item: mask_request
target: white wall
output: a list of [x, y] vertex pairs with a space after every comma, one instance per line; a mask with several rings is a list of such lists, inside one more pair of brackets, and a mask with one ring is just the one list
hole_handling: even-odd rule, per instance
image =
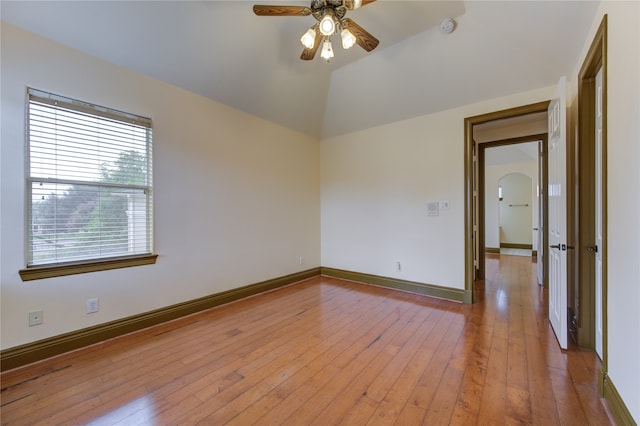
[[533, 212], [532, 191], [532, 178], [522, 173], [512, 173], [500, 178], [499, 183], [503, 190], [503, 200], [499, 207], [500, 243], [532, 245], [532, 216]]
[[[466, 117], [549, 99], [553, 96], [553, 87], [449, 110], [323, 140], [321, 146], [322, 265], [458, 288], [464, 288], [463, 121]], [[567, 70], [570, 96], [569, 104], [576, 101], [578, 71], [604, 13], [609, 13], [608, 54], [608, 266], [608, 359], [609, 375], [636, 421], [640, 422], [640, 254], [640, 122], [640, 3], [606, 1], [601, 4], [575, 70]], [[449, 199], [452, 208], [435, 218], [426, 217], [426, 200]], [[398, 259], [404, 265], [401, 273], [394, 270]]]
[[[3, 24], [2, 29], [1, 234], [2, 344], [4, 348], [319, 265], [318, 232], [322, 243], [322, 265], [464, 289], [463, 118], [549, 99], [554, 87], [504, 97], [324, 140], [320, 143], [321, 175], [318, 180], [318, 147], [316, 141], [208, 100], [118, 68]], [[24, 89], [25, 84], [154, 118], [156, 209], [156, 251], [161, 254], [156, 265], [22, 283], [16, 271], [24, 266]], [[575, 103], [577, 73], [604, 13], [609, 13], [608, 120], [608, 352], [609, 374], [636, 421], [640, 423], [640, 244], [640, 69], [640, 4], [636, 2], [602, 2], [579, 61], [569, 79]], [[452, 208], [435, 217], [426, 217], [426, 201], [448, 199]], [[44, 308], [44, 326], [27, 328], [27, 310]], [[101, 312], [87, 317], [83, 312], [85, 298], [101, 297]], [[194, 212], [185, 221], [182, 213], [187, 206]], [[308, 260], [303, 267], [296, 263], [300, 254]], [[395, 261], [402, 261], [402, 272], [395, 272]]]
[[[464, 288], [464, 118], [550, 99], [554, 88], [546, 88], [466, 106], [328, 139], [321, 141], [321, 178], [322, 266], [391, 277], [460, 289]], [[450, 209], [441, 211], [438, 217], [427, 217], [427, 203], [431, 200], [450, 200]], [[396, 271], [396, 261], [401, 261], [402, 271]]]
[[[185, 91], [122, 69], [3, 23], [1, 45], [1, 249], [1, 347], [6, 348], [272, 278], [320, 266], [319, 144], [316, 140]], [[160, 255], [154, 265], [26, 282], [20, 280], [18, 270], [25, 267], [25, 146], [24, 129], [25, 89], [27, 85], [98, 104], [151, 117], [154, 124], [155, 250]], [[27, 311], [36, 309], [44, 310], [44, 325], [27, 327]], [[85, 299], [100, 297], [100, 313], [89, 315], [84, 314]], [[305, 256], [305, 265], [299, 265], [299, 256]]]
[[604, 14], [608, 13], [608, 56], [607, 143], [608, 237], [607, 246], [608, 276], [608, 321], [607, 325], [608, 341], [608, 373], [636, 422], [640, 424], [640, 308], [640, 218], [640, 76], [640, 2], [605, 1], [601, 4], [575, 70], [569, 81], [572, 85], [572, 92], [576, 93], [578, 73]]
[[[512, 173], [523, 173], [531, 178], [532, 202], [532, 228], [538, 227], [538, 200], [536, 196], [538, 175], [537, 161], [532, 161], [503, 164], [487, 165], [485, 168], [485, 247], [496, 248], [500, 248], [500, 237], [499, 233], [500, 219], [499, 209], [501, 204], [497, 197], [499, 182], [501, 178]], [[536, 242], [535, 235], [530, 228], [530, 239]], [[488, 150], [501, 149], [501, 147], [495, 147]], [[537, 245], [534, 245], [534, 249], [537, 249]]]
[[473, 137], [476, 142], [480, 143], [510, 139], [539, 134], [547, 133], [548, 127], [546, 113], [541, 113], [529, 114], [536, 118], [530, 121], [514, 124], [511, 119], [504, 119], [499, 122], [503, 124], [495, 124], [492, 122], [485, 124], [475, 125], [473, 131]]

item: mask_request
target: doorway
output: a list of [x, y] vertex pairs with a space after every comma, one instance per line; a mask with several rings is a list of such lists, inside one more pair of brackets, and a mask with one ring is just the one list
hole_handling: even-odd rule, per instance
[[[567, 159], [567, 186], [576, 190], [567, 192], [567, 249], [567, 255], [568, 307], [573, 309], [568, 322], [575, 325], [577, 345], [597, 350], [602, 360], [599, 388], [602, 393], [607, 369], [607, 131], [607, 64], [606, 45], [607, 19], [606, 14], [591, 46], [578, 76], [578, 100], [576, 104], [578, 121], [577, 132], [569, 135], [567, 150], [571, 154]], [[484, 279], [485, 240], [482, 216], [485, 208], [482, 193], [484, 187], [483, 174], [480, 170], [485, 147], [481, 141], [475, 140], [474, 127], [491, 122], [545, 112], [549, 105], [547, 101], [471, 117], [465, 119], [464, 177], [465, 193], [465, 290], [467, 299], [474, 300], [474, 280]], [[548, 254], [548, 242], [540, 242], [538, 255], [546, 261]], [[541, 197], [541, 203], [545, 203], [540, 211], [546, 211], [546, 197]]]
[[578, 345], [595, 349], [602, 361], [599, 384], [599, 391], [603, 394], [607, 368], [607, 15], [605, 15], [599, 27], [578, 75], [578, 138], [580, 142], [577, 149], [578, 163], [579, 213], [577, 218], [579, 222], [577, 259], [579, 264], [578, 271], [578, 294], [580, 302], [577, 310], [578, 324]]
[[[481, 280], [485, 279], [485, 261], [486, 253], [502, 253], [509, 250], [527, 250], [531, 258], [534, 254], [539, 267], [538, 274], [538, 283], [544, 286], [548, 283], [545, 245], [547, 224], [546, 205], [546, 155], [547, 137], [546, 132], [497, 141], [478, 142], [478, 224], [477, 228], [478, 240], [478, 269], [476, 279]], [[526, 119], [527, 125], [541, 131], [546, 125], [546, 113], [542, 114], [532, 114], [518, 119], [519, 123]], [[478, 135], [478, 141], [483, 140], [482, 125], [473, 133]], [[506, 125], [510, 120], [498, 120], [492, 127]]]
[[[532, 184], [535, 178], [537, 182], [537, 174], [533, 176], [519, 172], [511, 172], [501, 177], [498, 181], [498, 192], [500, 196], [498, 202], [497, 232], [494, 227], [494, 238], [497, 233], [497, 245], [501, 254], [507, 253], [511, 250], [519, 250], [526, 251], [531, 257], [535, 248], [533, 233], [534, 224], [533, 217], [534, 208], [537, 207], [537, 200], [532, 199], [533, 191]], [[485, 252], [491, 245], [488, 236], [490, 236], [488, 203], [493, 197], [485, 192], [485, 227], [486, 243]], [[537, 169], [537, 155], [533, 162], [534, 170]], [[488, 174], [489, 165], [485, 164], [485, 173]], [[489, 153], [501, 148], [493, 148]]]
[[[465, 119], [465, 271], [465, 290], [473, 301], [474, 280], [485, 278], [485, 230], [484, 221], [485, 203], [484, 199], [485, 175], [483, 167], [486, 148], [492, 146], [508, 145], [539, 140], [542, 151], [540, 164], [546, 163], [546, 132], [547, 124], [546, 117], [549, 101], [538, 103], [486, 114]], [[513, 137], [513, 132], [506, 138], [500, 138], [495, 135], [505, 135], [504, 129], [513, 128], [516, 124], [522, 127], [519, 131], [525, 135]], [[541, 211], [546, 211], [546, 180], [540, 182], [541, 196]], [[523, 123], [537, 115], [545, 119], [538, 127], [528, 127]], [[538, 255], [545, 263], [547, 255], [547, 248], [544, 241], [540, 241]], [[490, 128], [488, 134], [481, 134], [477, 131], [488, 124]], [[539, 176], [546, 178], [546, 167]]]

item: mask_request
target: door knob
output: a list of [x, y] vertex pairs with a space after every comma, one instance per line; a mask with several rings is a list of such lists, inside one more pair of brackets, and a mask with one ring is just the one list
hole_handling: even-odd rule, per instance
[[548, 247], [553, 248], [560, 250], [561, 248], [560, 244], [556, 244], [558, 245], [551, 245]]
[[588, 246], [586, 247], [587, 251], [594, 253], [597, 253], [598, 251], [598, 246], [596, 245], [592, 246]]

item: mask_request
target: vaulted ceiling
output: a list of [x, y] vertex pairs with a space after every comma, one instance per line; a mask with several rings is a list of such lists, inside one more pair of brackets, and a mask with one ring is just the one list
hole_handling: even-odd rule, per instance
[[[336, 38], [334, 42], [335, 58], [328, 63], [317, 56], [313, 61], [300, 61], [300, 35], [315, 22], [314, 17], [257, 17], [252, 11], [252, 4], [309, 5], [299, 1], [49, 1], [2, 1], [0, 12], [3, 20], [94, 56], [193, 92], [317, 138], [325, 138], [501, 96], [556, 84], [560, 76], [572, 73], [599, 3], [583, 1], [378, 1], [360, 9], [348, 12], [348, 16], [378, 38], [381, 44], [370, 54], [357, 46], [344, 52]], [[454, 18], [457, 24], [453, 34], [443, 35], [438, 28], [444, 18]]]

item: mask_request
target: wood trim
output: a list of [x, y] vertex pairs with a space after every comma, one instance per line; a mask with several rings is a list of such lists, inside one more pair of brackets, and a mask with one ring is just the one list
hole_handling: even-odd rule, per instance
[[320, 268], [314, 268], [308, 270], [268, 280], [184, 302], [151, 311], [82, 329], [7, 349], [0, 352], [0, 371], [4, 371], [80, 348], [142, 329], [240, 299], [320, 275]]
[[508, 248], [519, 249], [532, 250], [534, 245], [530, 244], [508, 243], [507, 243], [500, 243], [500, 248]]
[[608, 40], [608, 16], [605, 14], [598, 30], [596, 38], [601, 45], [602, 50], [601, 54], [602, 58], [603, 80], [603, 92], [602, 99], [603, 107], [602, 129], [603, 133], [602, 140], [602, 234], [602, 306], [603, 328], [603, 368], [608, 372], [608, 261], [608, 170], [607, 166], [608, 162], [607, 152], [608, 140], [608, 110], [607, 106], [608, 92], [608, 54], [607, 50]]
[[465, 122], [469, 121], [472, 125], [476, 125], [485, 123], [496, 120], [526, 115], [534, 113], [543, 112], [547, 111], [550, 101], [543, 101], [535, 103], [506, 109], [483, 114], [466, 118], [465, 117]]
[[[514, 117], [546, 111], [549, 105], [549, 101], [544, 101], [531, 104], [464, 118], [464, 214], [465, 268], [465, 281], [464, 286], [465, 290], [468, 294], [473, 295], [473, 284], [476, 277], [475, 272], [473, 250], [474, 242], [473, 219], [474, 215], [478, 208], [473, 201], [473, 187], [475, 179], [473, 172], [473, 154], [474, 148], [477, 144], [473, 139], [473, 126], [495, 120]], [[479, 256], [481, 260], [484, 256], [484, 248], [481, 244]]]
[[543, 215], [542, 219], [543, 225], [543, 241], [538, 241], [538, 245], [543, 264], [542, 266], [543, 270], [543, 287], [549, 289], [549, 256], [548, 231], [549, 227], [548, 204], [548, 135], [541, 144], [540, 148], [541, 172], [542, 178], [540, 187], [541, 201], [539, 201], [539, 208], [542, 208]]
[[[464, 220], [465, 246], [465, 291], [472, 296], [475, 277], [474, 256], [474, 242], [476, 237], [473, 228], [473, 218], [478, 208], [473, 201], [473, 191], [475, 180], [473, 169], [473, 157], [474, 147], [482, 145], [476, 143], [473, 139], [473, 126], [495, 120], [514, 117], [546, 111], [550, 101], [543, 101], [537, 103], [511, 108], [470, 117], [464, 118], [464, 131], [465, 135], [464, 146]], [[484, 247], [480, 246], [480, 252], [479, 254], [481, 261], [484, 256]]]
[[595, 138], [594, 134], [595, 124], [592, 118], [595, 114], [595, 78], [598, 71], [602, 67], [603, 76], [602, 101], [603, 105], [602, 134], [602, 233], [603, 237], [601, 250], [602, 256], [602, 305], [603, 327], [603, 354], [602, 365], [605, 375], [608, 370], [607, 341], [607, 180], [607, 29], [608, 16], [604, 15], [578, 75], [578, 138], [580, 142], [577, 147], [579, 200], [578, 205], [580, 227], [578, 233], [578, 271], [577, 281], [579, 285], [578, 291], [581, 302], [578, 313], [578, 345], [595, 349], [595, 262], [592, 254], [587, 251], [586, 247], [593, 245], [595, 240], [595, 180], [593, 174], [595, 167]]
[[518, 137], [499, 140], [493, 141], [482, 142], [478, 143], [483, 149], [497, 147], [502, 146], [506, 146], [515, 144], [547, 140], [549, 134], [545, 133], [538, 133], [540, 134], [535, 134]]
[[470, 293], [472, 298], [471, 303], [473, 303], [473, 284], [475, 279], [474, 250], [474, 242], [473, 219], [475, 210], [475, 206], [473, 200], [473, 186], [475, 179], [473, 172], [473, 154], [475, 143], [473, 140], [473, 129], [474, 119], [473, 118], [465, 118], [464, 123], [465, 145], [464, 150], [464, 234], [465, 246], [464, 250], [465, 256], [465, 291]]
[[476, 230], [476, 236], [478, 240], [478, 251], [477, 255], [478, 261], [476, 268], [478, 272], [476, 279], [480, 279], [484, 280], [486, 276], [485, 252], [486, 238], [486, 231], [485, 227], [486, 221], [486, 204], [485, 200], [487, 195], [485, 189], [486, 185], [485, 172], [485, 160], [486, 154], [484, 144], [476, 142], [477, 165], [476, 163], [477, 172], [474, 176], [477, 180], [476, 186], [477, 190], [477, 210], [473, 215], [477, 217]]
[[607, 403], [609, 409], [617, 424], [622, 425], [637, 425], [622, 398], [608, 375], [605, 372], [602, 379], [603, 385], [602, 393], [604, 398]]
[[[500, 254], [500, 248], [489, 247], [485, 247], [484, 251], [486, 256], [486, 254]], [[532, 253], [531, 256], [533, 257], [537, 257], [537, 250], [533, 250], [531, 245], [530, 247], [529, 245], [529, 249], [532, 249]], [[501, 246], [502, 247], [503, 247], [502, 243]]]
[[598, 393], [602, 399], [603, 397], [604, 399], [604, 391], [605, 393], [604, 385], [606, 374], [602, 367], [599, 367], [597, 373], [597, 383]]
[[464, 290], [411, 281], [368, 274], [331, 268], [321, 267], [321, 275], [362, 283], [370, 284], [388, 288], [416, 293], [448, 300], [466, 303], [471, 303], [470, 295]]
[[[537, 134], [521, 136], [513, 138], [503, 139], [493, 141], [477, 142], [478, 168], [478, 228], [477, 232], [480, 249], [478, 255], [481, 263], [477, 266], [479, 279], [484, 279], [485, 275], [485, 266], [483, 260], [487, 252], [484, 247], [486, 242], [485, 215], [485, 168], [484, 160], [486, 155], [485, 150], [488, 148], [494, 148], [502, 146], [512, 145], [527, 142], [542, 141], [545, 146], [547, 142], [547, 133], [537, 133]], [[512, 248], [528, 248], [526, 247], [509, 247]]]
[[130, 267], [155, 264], [158, 254], [148, 254], [150, 255], [131, 256], [94, 261], [72, 262], [61, 264], [42, 266], [36, 266], [18, 270], [22, 281], [26, 281], [56, 277], [109, 270]]

